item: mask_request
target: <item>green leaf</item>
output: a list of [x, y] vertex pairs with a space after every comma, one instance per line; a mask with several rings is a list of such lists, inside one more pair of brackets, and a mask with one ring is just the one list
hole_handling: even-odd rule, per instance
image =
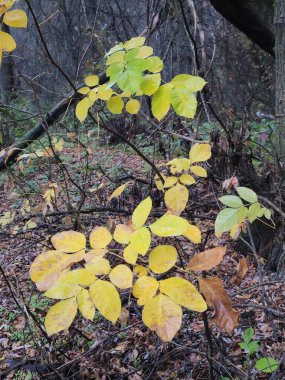
[[156, 91], [152, 97], [151, 107], [152, 109], [153, 116], [159, 121], [163, 119], [165, 117], [169, 110], [171, 103], [170, 93], [171, 93], [172, 86], [168, 84], [167, 84], [160, 86], [158, 90]]
[[246, 187], [237, 187], [236, 189], [241, 198], [250, 203], [254, 203], [258, 201], [256, 193], [252, 190]]
[[244, 342], [248, 344], [252, 339], [254, 335], [254, 330], [251, 326], [250, 328], [247, 328], [244, 332], [242, 336], [243, 336], [243, 338]]
[[259, 343], [257, 341], [253, 341], [248, 344], [249, 354], [251, 355], [256, 352], [259, 347]]
[[257, 361], [255, 365], [255, 368], [260, 371], [266, 373], [271, 373], [275, 371], [278, 367], [279, 364], [278, 363], [274, 358], [270, 357], [266, 358], [262, 358]]
[[238, 224], [242, 222], [245, 218], [247, 214], [248, 209], [246, 207], [242, 207], [238, 209], [230, 208], [226, 208], [221, 211], [217, 216], [215, 223], [215, 233], [218, 234], [228, 231], [236, 224]]
[[246, 351], [248, 349], [248, 345], [246, 343], [242, 342], [243, 343], [239, 343], [239, 345], [241, 349]]
[[144, 71], [148, 69], [148, 63], [146, 59], [139, 59], [135, 58], [126, 63], [126, 69], [132, 71], [140, 71], [140, 72]]
[[186, 117], [189, 118], [194, 118], [196, 112], [197, 106], [197, 101], [195, 96], [189, 89], [175, 88], [171, 90], [171, 103], [176, 113], [180, 116]]
[[271, 210], [270, 210], [266, 208], [264, 212], [264, 215], [266, 219], [270, 220], [272, 215]]
[[124, 72], [117, 78], [117, 84], [119, 88], [123, 91], [128, 91], [132, 94], [136, 92], [140, 87], [143, 77], [141, 71], [136, 71], [128, 70]]
[[154, 94], [158, 89], [160, 85], [161, 81], [161, 75], [159, 74], [150, 74], [144, 76], [142, 81], [141, 84], [140, 89], [142, 90], [143, 94], [150, 96]]
[[256, 203], [253, 203], [249, 208], [248, 214], [248, 218], [251, 223], [258, 218], [258, 215], [260, 211], [261, 206], [260, 205], [257, 201]]
[[202, 90], [206, 83], [206, 81], [202, 78], [198, 76], [194, 76], [187, 74], [179, 74], [173, 78], [171, 82], [174, 86], [175, 88], [186, 89], [191, 90], [189, 91], [194, 92], [201, 91]]
[[220, 202], [224, 204], [226, 206], [233, 208], [238, 208], [243, 206], [243, 204], [240, 198], [236, 196], [231, 195], [227, 195], [219, 198]]
[[123, 72], [124, 66], [124, 64], [120, 62], [115, 62], [109, 66], [106, 71], [106, 75], [109, 77], [111, 82], [116, 82], [117, 79], [119, 75]]
[[122, 63], [124, 62], [125, 52], [123, 51], [118, 51], [114, 53], [107, 59], [106, 65], [110, 65], [115, 62], [119, 62]]

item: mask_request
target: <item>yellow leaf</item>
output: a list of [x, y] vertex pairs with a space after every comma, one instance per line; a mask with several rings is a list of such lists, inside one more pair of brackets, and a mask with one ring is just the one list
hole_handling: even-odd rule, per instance
[[93, 87], [98, 85], [99, 81], [99, 77], [96, 75], [90, 75], [85, 78], [85, 84], [90, 87]]
[[88, 114], [88, 111], [90, 107], [90, 102], [88, 97], [85, 97], [77, 103], [75, 111], [76, 116], [78, 120], [82, 123], [86, 118]]
[[142, 46], [138, 48], [138, 53], [136, 54], [136, 58], [146, 58], [152, 55], [153, 53], [153, 48], [149, 46]]
[[6, 11], [12, 7], [15, 1], [16, 0], [1, 0], [0, 3], [0, 15], [4, 14]]
[[139, 306], [143, 305], [148, 301], [153, 298], [156, 293], [158, 289], [159, 285], [158, 281], [154, 278], [147, 276], [141, 276], [136, 282], [134, 285], [132, 292], [134, 296], [134, 297], [138, 298], [137, 302]]
[[142, 255], [146, 254], [150, 246], [151, 242], [151, 235], [149, 229], [145, 227], [143, 227], [133, 232], [130, 238], [130, 244], [135, 251]]
[[117, 96], [113, 96], [108, 100], [107, 105], [107, 107], [111, 113], [116, 114], [120, 114], [122, 111], [124, 107], [124, 102], [121, 97]]
[[116, 188], [108, 199], [109, 201], [113, 199], [114, 198], [118, 197], [122, 194], [125, 189], [129, 184], [130, 183], [129, 181], [125, 183], [126, 184], [121, 185], [117, 188]]
[[182, 166], [183, 170], [185, 170], [185, 171], [189, 169], [190, 165], [190, 160], [186, 158], [183, 158], [179, 159], [179, 160]]
[[202, 144], [196, 143], [191, 149], [189, 153], [189, 156], [191, 163], [192, 164], [196, 162], [200, 162], [207, 161], [211, 156], [211, 145], [209, 144]]
[[13, 51], [16, 47], [16, 43], [13, 37], [9, 34], [0, 30], [0, 51], [9, 52]]
[[160, 86], [158, 90], [153, 94], [151, 104], [152, 113], [157, 120], [160, 121], [165, 117], [169, 110], [170, 106], [170, 97], [172, 86], [168, 84], [167, 84]]
[[127, 244], [129, 243], [132, 232], [132, 230], [128, 225], [124, 224], [121, 224], [117, 225], [113, 236], [115, 241], [116, 241], [121, 244]]
[[112, 236], [108, 229], [105, 227], [95, 227], [92, 231], [89, 238], [90, 242], [90, 246], [94, 249], [98, 249], [102, 248], [102, 249], [106, 248], [108, 244], [112, 241]]
[[56, 281], [55, 285], [63, 284], [65, 284], [63, 283], [80, 285], [84, 286], [88, 286], [94, 282], [95, 282], [96, 278], [95, 276], [86, 269], [82, 268], [78, 269], [72, 270], [62, 276]]
[[145, 223], [151, 211], [152, 207], [152, 201], [150, 197], [148, 197], [142, 201], [135, 209], [132, 215], [132, 222], [135, 228], [136, 229], [137, 229], [143, 226]]
[[129, 267], [123, 264], [119, 264], [121, 265], [118, 265], [112, 269], [109, 275], [111, 282], [117, 287], [121, 289], [126, 289], [132, 287], [133, 277], [132, 271], [131, 271]]
[[109, 252], [105, 249], [99, 248], [89, 251], [85, 256], [85, 258], [84, 258], [87, 263], [95, 263], [100, 258], [104, 257], [106, 252]]
[[180, 215], [185, 209], [188, 201], [189, 195], [189, 193], [187, 189], [184, 185], [177, 184], [177, 185], [166, 191], [164, 198], [165, 199], [165, 203], [168, 209], [172, 213], [176, 215]]
[[96, 307], [103, 316], [114, 324], [120, 316], [121, 310], [121, 302], [119, 294], [114, 285], [109, 282], [101, 280], [97, 280], [94, 284], [91, 285], [89, 289], [91, 298]]
[[70, 265], [77, 262], [81, 261], [84, 257], [84, 251], [79, 252], [74, 254], [65, 254], [60, 250], [55, 251], [50, 251], [44, 252], [35, 259], [30, 268], [30, 272], [29, 272], [31, 280], [36, 283], [37, 288], [41, 291], [47, 290], [48, 289], [55, 284], [56, 280], [63, 275], [62, 271]]
[[101, 85], [98, 87], [98, 91], [97, 94], [99, 99], [103, 100], [107, 100], [111, 97], [113, 92], [112, 88], [107, 88], [108, 84], [108, 83]]
[[46, 316], [45, 321], [45, 326], [48, 336], [52, 335], [58, 332], [69, 328], [73, 321], [76, 315], [77, 311], [77, 305], [76, 298], [74, 297], [69, 299], [61, 301], [52, 306], [49, 310]]
[[172, 340], [179, 329], [180, 329], [182, 321], [182, 311], [180, 306], [175, 303], [168, 297], [162, 294], [158, 295], [146, 303], [143, 309], [142, 314], [142, 318], [145, 325], [151, 330], [156, 332], [157, 334], [163, 341], [168, 342]]
[[175, 264], [177, 260], [177, 251], [175, 247], [168, 245], [159, 245], [152, 250], [149, 255], [149, 267], [154, 273], [158, 274], [166, 272], [172, 268]]
[[88, 290], [84, 289], [82, 289], [82, 290], [77, 296], [77, 301], [79, 310], [84, 318], [91, 320], [95, 319], [94, 318], [95, 312], [95, 307], [92, 301]]
[[137, 114], [139, 111], [141, 106], [139, 101], [135, 99], [131, 99], [127, 102], [126, 107], [126, 111], [130, 114]]
[[190, 169], [195, 175], [206, 178], [207, 176], [207, 172], [203, 167], [199, 166], [191, 166]]
[[197, 101], [195, 95], [188, 89], [174, 88], [171, 92], [171, 103], [175, 111], [179, 116], [183, 116], [189, 118], [194, 118], [196, 112], [197, 106]]
[[95, 262], [85, 264], [85, 268], [90, 272], [95, 275], [104, 275], [109, 273], [111, 269], [110, 264], [108, 260], [104, 258], [100, 258]]
[[136, 265], [134, 269], [135, 274], [139, 277], [147, 276], [148, 275], [148, 271], [147, 270], [144, 266], [140, 265]]
[[187, 174], [182, 174], [179, 179], [182, 184], [186, 185], [190, 185], [196, 183], [196, 180], [191, 175]]
[[123, 257], [126, 262], [132, 265], [133, 265], [137, 262], [138, 256], [138, 252], [130, 245], [129, 245], [124, 249], [123, 253]]
[[186, 88], [192, 92], [196, 92], [202, 90], [206, 83], [204, 79], [198, 76], [194, 76], [187, 74], [179, 74], [174, 77], [171, 82], [174, 86], [176, 88]]
[[152, 56], [154, 57], [148, 57], [147, 59], [148, 67], [148, 71], [153, 72], [151, 73], [156, 73], [161, 72], [164, 66], [164, 64], [162, 60], [158, 57], [156, 56]]
[[90, 92], [90, 88], [85, 86], [81, 88], [77, 91], [77, 92], [83, 95], [86, 95]]
[[167, 177], [165, 180], [163, 187], [165, 188], [169, 188], [176, 184], [178, 180], [177, 177], [171, 176], [172, 177]]
[[197, 253], [193, 256], [186, 268], [187, 270], [198, 271], [207, 271], [212, 269], [218, 265], [222, 260], [226, 252], [226, 248], [225, 246], [223, 247], [216, 247], [212, 249]]
[[170, 165], [170, 172], [173, 174], [179, 173], [183, 171], [183, 165], [181, 159], [175, 158], [168, 162], [167, 165]]
[[85, 248], [86, 244], [86, 239], [84, 235], [82, 233], [74, 231], [63, 231], [65, 232], [60, 232], [55, 234], [51, 239], [51, 241], [55, 249], [57, 250], [61, 249], [63, 252], [68, 253], [72, 253], [77, 252]]
[[175, 302], [182, 306], [194, 311], [201, 312], [205, 311], [207, 309], [207, 305], [205, 301], [196, 288], [188, 281], [182, 278], [176, 277], [172, 277], [165, 280], [160, 280], [160, 291], [168, 296]]
[[145, 42], [145, 37], [135, 37], [124, 43], [123, 47], [125, 48], [123, 49], [129, 50], [135, 48], [141, 47]]
[[188, 221], [181, 217], [170, 214], [165, 214], [152, 224], [149, 227], [154, 235], [165, 237], [183, 235], [187, 230], [189, 226], [189, 225]]
[[58, 282], [60, 283], [57, 283], [46, 291], [44, 294], [45, 297], [56, 299], [65, 299], [70, 298], [77, 295], [81, 290], [83, 288], [79, 286], [80, 285]]
[[3, 21], [5, 24], [11, 27], [22, 28], [26, 28], [27, 26], [27, 22], [28, 22], [26, 13], [22, 10], [18, 9], [10, 11], [9, 11], [4, 14]]
[[190, 240], [191, 241], [196, 244], [201, 243], [201, 232], [198, 227], [189, 224], [188, 228], [184, 234], [183, 232], [183, 236]]

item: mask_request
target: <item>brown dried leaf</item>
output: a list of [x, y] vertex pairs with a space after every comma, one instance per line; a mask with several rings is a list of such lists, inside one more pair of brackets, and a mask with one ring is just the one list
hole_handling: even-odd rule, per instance
[[198, 271], [207, 270], [205, 271], [210, 270], [219, 264], [222, 260], [226, 252], [226, 248], [225, 246], [223, 247], [218, 247], [198, 253], [196, 253], [190, 261], [186, 268], [188, 270]]
[[247, 273], [248, 271], [248, 266], [246, 258], [241, 258], [237, 266], [236, 271], [236, 275], [231, 279], [230, 283], [236, 285], [240, 285], [243, 279]]
[[208, 306], [213, 307], [215, 312], [214, 317], [210, 318], [210, 322], [214, 323], [229, 334], [232, 334], [234, 329], [238, 326], [238, 321], [240, 313], [232, 308], [231, 302], [223, 286], [223, 281], [216, 277], [207, 279], [199, 278], [200, 289], [206, 299]]

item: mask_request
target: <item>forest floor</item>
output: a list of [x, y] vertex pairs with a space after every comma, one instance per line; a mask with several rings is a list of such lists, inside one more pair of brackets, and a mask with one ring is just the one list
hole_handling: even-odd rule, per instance
[[[87, 321], [78, 314], [69, 330], [47, 338], [42, 331], [45, 314], [53, 301], [43, 297], [29, 278], [29, 269], [32, 262], [43, 250], [51, 247], [50, 238], [56, 232], [75, 228], [71, 215], [59, 214], [67, 209], [64, 197], [55, 210], [58, 214], [50, 217], [40, 215], [39, 206], [41, 197], [36, 195], [31, 200], [31, 211], [24, 214], [19, 213], [11, 223], [1, 229], [0, 235], [1, 265], [4, 271], [0, 278], [0, 378], [21, 380], [36, 379], [125, 379], [129, 380], [184, 379], [208, 379], [208, 346], [201, 314], [184, 310], [183, 326], [171, 343], [163, 343], [156, 334], [148, 330], [141, 321], [141, 308], [136, 307], [132, 297], [127, 297], [119, 322], [113, 325], [96, 313], [94, 321]], [[206, 248], [227, 245], [227, 253], [223, 261], [211, 274], [222, 278], [234, 308], [240, 312], [239, 325], [231, 336], [212, 324], [213, 363], [217, 379], [285, 379], [285, 283], [272, 272], [258, 273], [254, 257], [248, 252], [237, 253], [231, 240], [225, 235], [219, 239], [215, 237], [213, 227], [214, 219], [219, 209], [217, 198], [222, 194], [222, 186], [210, 179], [199, 182], [193, 191], [187, 207], [189, 218], [197, 224], [203, 233], [203, 237], [208, 236]], [[136, 156], [123, 153], [118, 149], [101, 147], [94, 154], [90, 166], [98, 167], [98, 159], [105, 162], [104, 171], [124, 162], [125, 177], [131, 181], [127, 193], [111, 203], [107, 199], [112, 190], [91, 192], [83, 208], [106, 207], [113, 208], [114, 212], [96, 212], [81, 214], [79, 228], [87, 237], [94, 226], [110, 223], [110, 218], [115, 222], [128, 220], [129, 216], [122, 214], [116, 215], [116, 209], [132, 210], [150, 190], [150, 172], [143, 170], [145, 163]], [[4, 181], [0, 194], [0, 214], [10, 210], [18, 212], [21, 204], [15, 193], [16, 186], [10, 174]], [[239, 345], [242, 340], [242, 334], [248, 326], [254, 328], [254, 339], [259, 342], [260, 350], [249, 359]], [[258, 357], [273, 357], [281, 363], [279, 369], [274, 375], [258, 373], [254, 366]], [[28, 170], [21, 180], [27, 183], [35, 183], [41, 188], [46, 187], [46, 178]], [[245, 255], [249, 269], [239, 285], [233, 281], [239, 262]], [[198, 247], [193, 245], [189, 248], [182, 239], [180, 243], [183, 250], [182, 260], [186, 265]], [[34, 215], [32, 219], [37, 225], [35, 229], [22, 230], [30, 213]], [[152, 190], [157, 209], [161, 209], [161, 200], [157, 192]], [[96, 174], [90, 173], [87, 188], [94, 186]]]

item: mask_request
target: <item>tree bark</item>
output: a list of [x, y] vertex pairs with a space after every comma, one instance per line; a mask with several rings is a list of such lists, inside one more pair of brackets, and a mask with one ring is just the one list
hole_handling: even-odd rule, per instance
[[276, 84], [275, 115], [278, 122], [278, 125], [276, 137], [276, 141], [275, 141], [278, 154], [282, 169], [284, 169], [285, 157], [285, 0], [276, 0], [275, 3], [274, 21], [275, 27], [275, 50], [276, 58], [275, 62], [276, 68]]

